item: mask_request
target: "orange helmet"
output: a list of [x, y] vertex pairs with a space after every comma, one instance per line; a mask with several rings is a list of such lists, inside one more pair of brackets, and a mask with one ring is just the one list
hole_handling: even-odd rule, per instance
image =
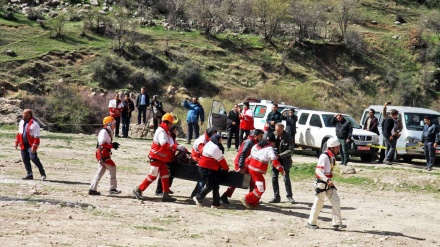
[[174, 118], [172, 114], [171, 113], [167, 113], [162, 116], [162, 121], [169, 121], [167, 122], [172, 123], [174, 122]]
[[110, 123], [115, 122], [115, 119], [113, 117], [109, 116], [108, 116], [103, 119], [103, 123], [104, 125], [108, 125]]

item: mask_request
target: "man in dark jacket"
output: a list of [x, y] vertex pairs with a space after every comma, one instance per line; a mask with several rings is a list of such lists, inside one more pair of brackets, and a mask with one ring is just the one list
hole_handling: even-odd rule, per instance
[[149, 95], [145, 92], [145, 88], [143, 87], [141, 88], [141, 92], [138, 96], [136, 100], [136, 106], [138, 109], [138, 124], [141, 124], [141, 114], [142, 116], [143, 124], [147, 123], [146, 122], [146, 113], [147, 109], [149, 106]]
[[[283, 178], [285, 185], [287, 195], [286, 196], [289, 202], [293, 204], [295, 203], [295, 201], [292, 196], [293, 196], [289, 172], [292, 165], [292, 158], [291, 158], [293, 151], [293, 143], [292, 136], [288, 132], [284, 131], [284, 125], [278, 122], [275, 126], [275, 131], [270, 135], [275, 135], [276, 141], [275, 148], [278, 152], [279, 156], [278, 160], [284, 168], [285, 174]], [[274, 193], [274, 198], [269, 201], [271, 203], [277, 203], [281, 202], [278, 180], [279, 170], [274, 167], [272, 169], [272, 182]]]
[[386, 148], [385, 155], [384, 163], [388, 165], [392, 165], [391, 161], [394, 155], [395, 150], [398, 137], [397, 127], [398, 115], [398, 111], [394, 109], [392, 109], [390, 113], [391, 118], [389, 118], [385, 119], [383, 126], [383, 139], [385, 143]]
[[235, 150], [238, 151], [239, 145], [239, 126], [240, 120], [239, 116], [240, 112], [238, 105], [234, 105], [234, 108], [229, 112], [228, 117], [228, 130], [227, 149], [229, 150], [231, 146], [232, 137], [234, 134], [235, 142]]
[[129, 98], [129, 94], [125, 92], [124, 99], [122, 102], [123, 106], [122, 115], [121, 113], [122, 121], [122, 137], [127, 138], [128, 138], [128, 134], [132, 112], [135, 109], [133, 101]]
[[375, 116], [375, 111], [374, 109], [370, 109], [369, 111], [369, 115], [367, 119], [365, 121], [363, 127], [364, 130], [370, 131], [377, 134], [378, 135], [380, 135], [378, 128], [378, 120]]
[[281, 123], [282, 119], [282, 115], [281, 114], [278, 110], [278, 104], [273, 104], [273, 108], [272, 112], [269, 113], [267, 117], [266, 122], [269, 126], [268, 133], [269, 134], [273, 133], [275, 130], [275, 126], [277, 123]]
[[439, 134], [437, 125], [432, 123], [431, 118], [431, 117], [427, 115], [428, 116], [424, 116], [424, 120], [425, 124], [419, 145], [424, 145], [424, 150], [426, 162], [426, 166], [424, 169], [431, 171], [431, 167], [434, 165], [436, 156], [436, 150], [437, 144], [439, 140], [438, 135]]
[[165, 111], [163, 109], [163, 105], [161, 101], [159, 101], [158, 96], [159, 95], [153, 95], [153, 99], [151, 100], [150, 104], [152, 108], [153, 116], [153, 120], [154, 132], [153, 132], [154, 134], [158, 127], [161, 122], [162, 117], [165, 113]]
[[202, 126], [204, 122], [204, 110], [202, 106], [198, 101], [198, 98], [194, 97], [190, 103], [189, 99], [185, 99], [182, 105], [183, 105], [184, 108], [188, 109], [187, 118], [188, 129], [187, 138], [187, 144], [190, 144], [194, 133], [195, 138], [196, 140], [199, 136], [199, 123], [198, 125], [199, 118]]
[[347, 165], [349, 157], [348, 152], [348, 146], [351, 142], [352, 134], [352, 130], [353, 130], [350, 122], [345, 119], [342, 115], [343, 114], [338, 113], [331, 119], [331, 123], [335, 125], [336, 125], [336, 135], [341, 145], [340, 147], [341, 165]]
[[283, 116], [282, 119], [286, 121], [286, 130], [292, 137], [293, 141], [293, 145], [295, 148], [295, 138], [296, 130], [297, 116], [295, 115], [295, 111], [292, 107], [290, 110], [289, 108], [289, 112], [287, 116]]

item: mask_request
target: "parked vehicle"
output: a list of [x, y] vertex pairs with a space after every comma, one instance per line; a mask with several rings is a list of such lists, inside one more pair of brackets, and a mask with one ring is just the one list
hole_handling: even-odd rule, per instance
[[[327, 149], [326, 142], [330, 137], [336, 137], [335, 125], [331, 124], [331, 119], [338, 113], [331, 112], [308, 110], [299, 110], [298, 114], [297, 131], [295, 138], [295, 143], [302, 148], [309, 148], [316, 151], [318, 155]], [[361, 127], [350, 115], [342, 114], [345, 119], [350, 122], [353, 128], [352, 141], [349, 147], [349, 154], [355, 156], [360, 156], [361, 160], [365, 162], [370, 162], [376, 159], [377, 155], [378, 149], [370, 147], [369, 145], [378, 145], [379, 141], [378, 135], [372, 132], [362, 130]]]
[[[395, 109], [400, 112], [398, 118], [402, 120], [403, 127], [400, 138], [397, 140], [395, 160], [401, 158], [406, 162], [411, 162], [413, 158], [425, 158], [424, 153], [423, 146], [419, 148], [418, 144], [422, 135], [424, 123], [423, 119], [425, 115], [429, 115], [433, 123], [439, 125], [440, 119], [440, 112], [428, 109], [403, 106], [397, 106], [387, 105], [387, 116], [392, 109]], [[371, 105], [365, 109], [361, 119], [361, 123], [364, 124], [368, 116], [369, 109], [373, 109], [376, 111], [375, 115], [379, 121], [379, 130], [380, 134], [379, 141], [382, 145], [383, 141], [382, 130], [382, 123], [384, 119], [382, 114], [383, 106], [379, 105]], [[436, 153], [440, 156], [440, 147], [437, 147]]]
[[[260, 129], [264, 131], [265, 132], [264, 136], [266, 137], [269, 127], [269, 126], [266, 122], [269, 113], [272, 112], [273, 108], [273, 104], [274, 102], [270, 100], [256, 100], [252, 101], [253, 100], [249, 101], [250, 109], [252, 109], [254, 114], [254, 125], [255, 129]], [[287, 111], [292, 108], [295, 109], [295, 113], [297, 113], [298, 107], [287, 105], [282, 102], [282, 103], [278, 104], [278, 111], [282, 113], [286, 112]], [[243, 104], [241, 103], [239, 105], [243, 110]], [[286, 125], [285, 121], [283, 119], [282, 124]]]
[[[264, 130], [266, 135], [268, 128], [266, 121], [268, 114], [272, 111], [273, 101], [269, 100], [249, 100], [250, 109], [253, 110], [254, 116], [254, 128]], [[228, 112], [224, 106], [222, 102], [214, 100], [212, 101], [208, 122], [208, 127], [215, 127], [219, 131], [223, 132], [227, 132], [227, 116]], [[282, 104], [278, 104], [278, 111], [282, 112], [288, 111], [288, 109], [293, 108], [296, 112], [298, 109], [298, 107]], [[238, 104], [243, 110], [243, 103]], [[284, 120], [283, 122], [284, 126], [286, 124]]]

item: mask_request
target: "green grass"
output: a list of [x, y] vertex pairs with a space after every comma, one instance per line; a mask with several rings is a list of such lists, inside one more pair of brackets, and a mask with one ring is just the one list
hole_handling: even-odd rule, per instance
[[156, 231], [168, 231], [164, 228], [163, 228], [155, 226], [133, 226], [137, 229], [145, 230]]
[[17, 125], [9, 124], [1, 124], [0, 126], [0, 130], [16, 130], [16, 131], [18, 130], [18, 126]]

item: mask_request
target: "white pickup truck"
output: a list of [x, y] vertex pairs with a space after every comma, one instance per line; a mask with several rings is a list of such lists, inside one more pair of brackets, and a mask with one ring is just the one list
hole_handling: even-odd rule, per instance
[[[315, 150], [319, 154], [326, 150], [326, 141], [332, 137], [336, 137], [335, 125], [331, 124], [331, 120], [337, 113], [311, 110], [299, 110], [298, 114], [297, 131], [295, 137], [295, 141], [297, 145], [303, 148], [309, 148]], [[371, 162], [376, 158], [378, 150], [369, 146], [369, 144], [378, 145], [379, 141], [378, 135], [370, 131], [362, 130], [359, 125], [350, 115], [342, 114], [345, 119], [350, 122], [353, 128], [352, 138], [353, 142], [349, 145], [349, 155], [360, 156], [361, 160], [365, 162]]]

